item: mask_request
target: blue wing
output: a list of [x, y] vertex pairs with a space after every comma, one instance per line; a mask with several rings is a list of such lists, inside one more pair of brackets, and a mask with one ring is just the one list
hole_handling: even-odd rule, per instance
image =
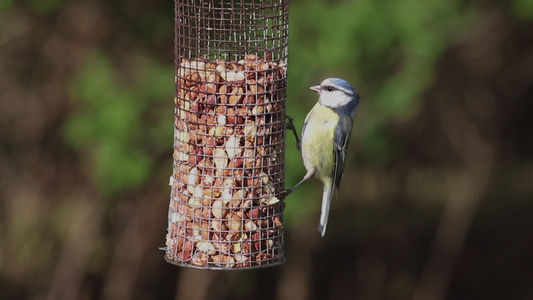
[[353, 119], [350, 117], [346, 117], [345, 119], [341, 119], [338, 124], [335, 130], [334, 148], [335, 162], [335, 167], [333, 176], [335, 185], [338, 190], [344, 172], [347, 150], [350, 139], [352, 129]]

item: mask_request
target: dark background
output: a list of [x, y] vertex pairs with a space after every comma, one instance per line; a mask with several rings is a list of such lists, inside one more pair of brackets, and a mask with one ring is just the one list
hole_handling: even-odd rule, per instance
[[[499, 1], [413, 0], [290, 1], [288, 113], [295, 118], [298, 129], [317, 96], [306, 88], [332, 75], [350, 80], [362, 96], [342, 187], [332, 206], [327, 235], [321, 239], [317, 231], [320, 185], [313, 179], [286, 200], [286, 263], [280, 267], [244, 272], [202, 271], [167, 265], [159, 248], [165, 243], [172, 152], [174, 43], [174, 3], [170, 1], [132, 1], [2, 0], [0, 8], [0, 299], [523, 299], [533, 299], [533, 237], [533, 2], [528, 0]], [[294, 185], [305, 172], [291, 136], [287, 137], [286, 186]]]

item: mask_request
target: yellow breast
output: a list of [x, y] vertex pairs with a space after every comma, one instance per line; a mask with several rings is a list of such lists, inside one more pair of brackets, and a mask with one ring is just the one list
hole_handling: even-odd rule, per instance
[[339, 117], [333, 110], [318, 104], [310, 111], [306, 119], [306, 125], [302, 137], [302, 156], [307, 170], [315, 169], [317, 177], [321, 179], [330, 178], [334, 171], [334, 136]]

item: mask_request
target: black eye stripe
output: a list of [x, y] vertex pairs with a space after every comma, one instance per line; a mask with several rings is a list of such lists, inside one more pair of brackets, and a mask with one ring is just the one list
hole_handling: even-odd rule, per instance
[[344, 94], [349, 96], [353, 96], [353, 93], [348, 90], [347, 90], [344, 88], [331, 85], [326, 85], [321, 87], [322, 90], [330, 92], [337, 91], [342, 91]]

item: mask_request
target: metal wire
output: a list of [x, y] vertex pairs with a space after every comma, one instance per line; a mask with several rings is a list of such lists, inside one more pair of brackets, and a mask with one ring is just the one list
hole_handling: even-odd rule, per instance
[[174, 264], [199, 268], [220, 269], [256, 268], [276, 265], [284, 262], [283, 225], [283, 211], [285, 204], [281, 195], [284, 179], [285, 118], [288, 27], [288, 0], [242, 1], [210, 1], [176, 0], [176, 79], [174, 149], [173, 173], [170, 179], [171, 192], [165, 260]]

